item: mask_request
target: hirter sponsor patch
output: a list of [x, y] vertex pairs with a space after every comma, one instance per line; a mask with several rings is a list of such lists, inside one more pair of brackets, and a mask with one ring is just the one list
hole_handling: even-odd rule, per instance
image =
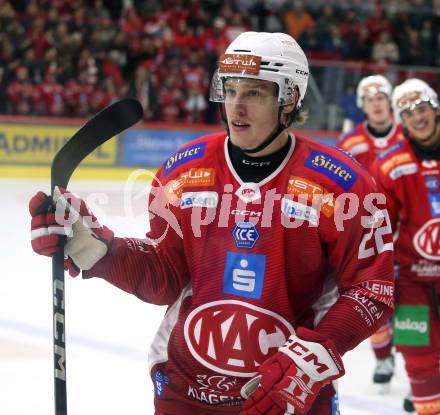
[[316, 151], [312, 151], [310, 155], [306, 160], [304, 166], [325, 175], [342, 187], [344, 190], [348, 191], [356, 181], [358, 177], [358, 173], [356, 172], [350, 167], [335, 157], [323, 152]]
[[177, 152], [170, 157], [166, 162], [164, 166], [164, 177], [165, 177], [178, 166], [187, 162], [191, 160], [202, 158], [204, 154], [207, 143], [203, 142], [182, 149]]

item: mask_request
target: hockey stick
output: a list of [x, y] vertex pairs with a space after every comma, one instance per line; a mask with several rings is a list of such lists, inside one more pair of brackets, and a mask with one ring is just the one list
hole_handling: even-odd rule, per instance
[[[73, 172], [84, 158], [106, 141], [130, 127], [140, 120], [144, 114], [141, 104], [135, 99], [125, 99], [114, 103], [102, 110], [78, 130], [55, 155], [51, 167], [51, 193], [53, 197], [55, 185], [66, 188]], [[63, 247], [53, 256], [52, 265], [53, 299], [53, 334], [55, 415], [67, 415], [66, 374], [65, 325], [64, 259]]]

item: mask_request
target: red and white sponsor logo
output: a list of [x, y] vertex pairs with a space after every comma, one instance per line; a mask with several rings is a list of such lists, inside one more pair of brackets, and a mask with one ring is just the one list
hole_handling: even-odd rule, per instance
[[210, 168], [191, 168], [190, 170], [182, 173], [174, 180], [172, 180], [165, 185], [165, 193], [168, 201], [173, 204], [179, 201], [183, 191], [184, 186], [185, 187], [211, 186], [215, 184], [215, 173], [214, 169]]
[[333, 215], [335, 203], [334, 194], [329, 192], [321, 185], [305, 178], [297, 176], [289, 176], [287, 189], [287, 193], [301, 197], [303, 197], [307, 200], [313, 203], [315, 207], [319, 207], [326, 217], [330, 218]]
[[184, 336], [189, 349], [193, 357], [204, 366], [219, 373], [231, 376], [246, 377], [251, 377], [256, 374], [259, 366], [269, 357], [278, 350], [278, 347], [285, 343], [294, 330], [288, 321], [276, 313], [244, 302], [232, 300], [224, 300], [205, 304], [193, 310], [187, 317], [184, 327]]
[[240, 186], [240, 187], [235, 193], [240, 199], [246, 203], [250, 203], [257, 200], [261, 198], [261, 194], [260, 189], [258, 183], [245, 183]]
[[370, 280], [362, 283], [362, 287], [366, 289], [370, 298], [380, 301], [388, 305], [392, 305], [394, 296], [394, 284], [392, 281]]
[[413, 238], [413, 244], [417, 252], [424, 258], [431, 260], [440, 260], [440, 218], [435, 218], [426, 222], [416, 233]]

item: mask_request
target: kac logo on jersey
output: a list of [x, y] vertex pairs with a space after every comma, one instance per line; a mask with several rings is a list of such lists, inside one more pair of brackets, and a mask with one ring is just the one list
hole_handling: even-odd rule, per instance
[[237, 223], [232, 233], [237, 247], [240, 248], [246, 248], [250, 249], [254, 247], [256, 243], [260, 236], [258, 232], [254, 223], [252, 222], [247, 222], [244, 221]]
[[438, 193], [433, 193], [428, 195], [429, 200], [431, 209], [431, 213], [433, 217], [437, 217], [440, 216], [440, 194]]
[[436, 192], [439, 190], [440, 186], [440, 184], [438, 178], [435, 176], [426, 176], [425, 179], [425, 184], [429, 192]]
[[194, 159], [198, 159], [203, 157], [207, 143], [203, 142], [198, 144], [197, 144], [184, 148], [177, 152], [168, 159], [165, 164], [164, 169], [164, 178], [173, 170], [178, 166], [187, 162]]
[[413, 244], [416, 250], [423, 258], [436, 261], [440, 261], [440, 218], [435, 218], [426, 222], [416, 233], [413, 238]]
[[257, 254], [243, 254], [231, 252], [227, 252], [226, 264], [224, 274], [224, 292], [228, 294], [232, 294], [243, 297], [250, 298], [261, 298], [261, 295], [264, 281], [266, 261], [265, 255]]
[[271, 310], [267, 310], [246, 302], [234, 300], [222, 300], [203, 304], [190, 312], [184, 323], [184, 337], [189, 350], [193, 358], [205, 367], [217, 373], [229, 376], [248, 377], [254, 376], [263, 362], [276, 352], [294, 332], [293, 327], [285, 318]]
[[347, 165], [338, 159], [328, 154], [317, 151], [312, 151], [310, 155], [306, 160], [304, 165], [312, 170], [320, 172], [341, 186], [344, 190], [348, 191], [354, 184], [358, 177], [358, 173], [356, 172]]

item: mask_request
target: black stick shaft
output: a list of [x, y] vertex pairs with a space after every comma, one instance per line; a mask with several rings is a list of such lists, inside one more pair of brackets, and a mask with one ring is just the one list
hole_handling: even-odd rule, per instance
[[[76, 132], [71, 138], [59, 151], [52, 162], [51, 171], [51, 186], [52, 198], [55, 186], [67, 187], [70, 178], [76, 168], [84, 158], [106, 141], [130, 127], [142, 119], [143, 109], [140, 103], [133, 99], [124, 99], [112, 104], [100, 112]], [[67, 415], [66, 364], [65, 317], [65, 289], [64, 266], [64, 244], [54, 256], [52, 261], [53, 305], [53, 338], [54, 372], [55, 415]]]
[[65, 305], [64, 282], [64, 257], [63, 250], [55, 254], [52, 261], [53, 301], [53, 329], [54, 377], [55, 415], [67, 415], [66, 371], [65, 325]]

